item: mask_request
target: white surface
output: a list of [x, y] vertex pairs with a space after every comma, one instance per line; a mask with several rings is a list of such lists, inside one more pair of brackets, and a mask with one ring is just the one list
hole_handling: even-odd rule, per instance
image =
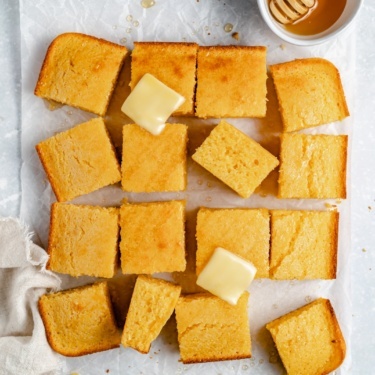
[[[371, 351], [374, 346], [374, 341], [372, 317], [375, 309], [374, 295], [375, 289], [374, 265], [375, 261], [373, 250], [375, 241], [374, 223], [375, 225], [374, 210], [367, 208], [375, 206], [375, 194], [373, 184], [373, 178], [375, 171], [374, 153], [375, 127], [372, 119], [375, 93], [374, 80], [375, 76], [373, 67], [375, 63], [374, 43], [375, 33], [373, 22], [375, 15], [375, 4], [367, 0], [359, 17], [356, 30], [357, 52], [354, 56], [357, 65], [356, 74], [358, 85], [355, 110], [351, 112], [355, 121], [353, 144], [352, 173], [353, 180], [352, 215], [353, 240], [352, 245], [353, 307], [353, 359], [352, 374], [371, 374], [375, 364], [375, 359]], [[1, 53], [0, 61], [2, 68], [1, 85], [9, 94], [0, 96], [0, 116], [7, 120], [0, 123], [3, 127], [0, 140], [0, 157], [2, 169], [0, 173], [0, 197], [0, 214], [5, 215], [14, 215], [18, 213], [19, 195], [19, 171], [20, 159], [17, 153], [18, 148], [19, 108], [19, 69], [20, 63], [18, 37], [17, 7], [13, 1], [8, 0], [0, 4], [0, 30], [4, 36], [0, 42]], [[235, 14], [230, 7], [226, 12], [220, 13], [215, 11], [209, 16], [212, 23], [219, 22], [221, 26], [227, 22], [233, 22], [233, 16], [246, 18], [249, 14]], [[146, 30], [140, 28], [131, 30], [135, 39], [142, 39]], [[163, 24], [158, 35], [161, 39], [168, 35], [168, 25]], [[205, 30], [192, 31], [200, 43], [204, 41], [203, 34]], [[92, 362], [100, 364], [102, 356], [98, 355]], [[92, 19], [87, 27], [94, 27], [95, 23]], [[216, 2], [212, 2], [215, 10], [220, 9]], [[247, 373], [246, 369], [239, 369], [239, 372]], [[8, 135], [10, 131], [17, 136]], [[123, 28], [122, 35], [127, 31]], [[212, 40], [213, 45], [218, 40]], [[265, 36], [270, 32], [264, 31]], [[157, 22], [157, 18], [150, 22]], [[229, 40], [229, 36], [223, 35]]]

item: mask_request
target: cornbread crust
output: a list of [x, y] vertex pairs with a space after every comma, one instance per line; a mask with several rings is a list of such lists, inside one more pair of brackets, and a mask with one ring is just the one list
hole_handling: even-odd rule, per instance
[[278, 280], [295, 279], [301, 280], [306, 279], [336, 279], [338, 234], [339, 213], [335, 212], [311, 211], [271, 210], [271, 241], [270, 264], [270, 278]]
[[87, 122], [78, 125], [73, 128], [45, 140], [36, 145], [36, 150], [58, 201], [68, 201], [78, 196], [89, 193], [103, 187], [121, 181], [121, 176], [120, 167], [116, 157], [115, 151], [102, 118], [95, 118]]
[[109, 278], [113, 277], [115, 273], [117, 262], [117, 253], [119, 229], [118, 220], [119, 213], [117, 208], [107, 208], [96, 206], [86, 206], [58, 203], [54, 203], [51, 207], [50, 229], [48, 247], [49, 260], [47, 264], [47, 269], [76, 277], [84, 275]]
[[153, 42], [134, 42], [134, 49], [132, 53], [131, 80], [130, 86], [132, 90], [145, 73], [149, 73], [158, 79], [166, 85], [187, 99], [172, 115], [194, 115], [194, 95], [196, 83], [196, 64], [198, 45], [194, 43]]
[[267, 91], [266, 82], [267, 78], [266, 61], [266, 47], [260, 46], [251, 47], [249, 46], [210, 46], [208, 47], [199, 47], [198, 53], [197, 76], [196, 109], [196, 116], [201, 118], [248, 117], [265, 117], [266, 113], [266, 97]]
[[342, 85], [339, 72], [335, 66], [330, 62], [321, 58], [306, 58], [270, 66], [270, 71], [274, 82], [279, 103], [279, 107], [283, 123], [284, 131], [289, 132], [320, 125], [336, 121], [342, 120], [349, 115], [349, 113]]
[[79, 33], [66, 33], [58, 36], [51, 43], [47, 51], [34, 92], [37, 96], [75, 107], [104, 116], [106, 112], [117, 78], [127, 53], [127, 48], [102, 39]]
[[142, 353], [147, 354], [150, 349], [152, 341], [156, 339], [163, 327], [171, 316], [173, 312], [181, 292], [181, 287], [166, 281], [143, 275], [139, 275], [137, 279], [132, 297], [123, 332], [121, 342], [124, 347], [130, 347]]
[[180, 297], [175, 309], [177, 325], [179, 346], [181, 358], [183, 363], [193, 363], [250, 358], [251, 356], [251, 349], [250, 330], [247, 311], [247, 304], [249, 296], [249, 292], [244, 292], [235, 307], [217, 297], [207, 293], [201, 293], [190, 295]]
[[122, 187], [124, 191], [139, 192], [152, 192], [175, 191], [185, 190], [187, 182], [186, 161], [186, 151], [188, 138], [186, 125], [178, 124], [167, 124], [161, 135], [155, 136], [146, 130], [135, 124], [123, 126], [123, 161], [121, 166], [122, 170]]
[[121, 243], [120, 241], [121, 265], [123, 273], [146, 274], [150, 274], [158, 272], [171, 272], [184, 271], [186, 267], [185, 250], [185, 201], [169, 201], [165, 202], [157, 202], [133, 204], [125, 204], [121, 206], [120, 211]]
[[266, 209], [248, 209], [240, 208], [220, 209], [200, 208], [197, 217], [197, 224], [196, 235], [197, 241], [196, 264], [196, 273], [199, 274], [210, 258], [217, 247], [222, 247], [247, 260], [253, 263], [257, 269], [256, 278], [269, 278], [269, 254], [270, 230], [269, 211]]
[[346, 198], [346, 174], [348, 135], [317, 135], [295, 134], [281, 134], [280, 166], [278, 198], [315, 198], [319, 199], [338, 198]]
[[39, 309], [45, 328], [48, 341], [53, 350], [65, 356], [74, 357], [119, 347], [121, 338], [121, 334], [117, 329], [111, 305], [107, 284], [103, 282], [95, 284], [81, 287], [47, 295], [43, 295], [39, 300], [38, 305]]
[[341, 365], [345, 357], [346, 349], [346, 345], [333, 309], [329, 300], [320, 298], [313, 302], [287, 314], [267, 324], [266, 327], [270, 332], [275, 343], [282, 361], [289, 375], [314, 374], [326, 374], [330, 373]]
[[214, 129], [192, 156], [192, 159], [210, 172], [238, 193], [242, 198], [247, 198], [253, 193], [256, 188], [279, 163], [277, 158], [252, 139], [230, 124], [222, 120]]

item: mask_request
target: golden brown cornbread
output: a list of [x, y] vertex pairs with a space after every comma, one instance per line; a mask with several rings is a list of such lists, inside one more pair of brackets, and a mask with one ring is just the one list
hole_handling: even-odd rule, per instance
[[89, 193], [103, 187], [121, 181], [121, 176], [120, 167], [118, 162], [104, 123], [101, 118], [95, 118], [45, 140], [36, 145], [36, 149], [58, 201], [68, 201], [78, 196]]
[[192, 363], [238, 359], [251, 357], [251, 346], [250, 331], [247, 310], [247, 304], [249, 296], [249, 292], [244, 292], [235, 306], [231, 305], [217, 297], [207, 293], [202, 293], [184, 296], [180, 297], [175, 309], [177, 325], [179, 346], [182, 363]]
[[122, 187], [125, 191], [138, 192], [151, 192], [180, 191], [186, 189], [186, 158], [187, 136], [187, 126], [179, 124], [166, 124], [165, 128], [161, 134], [156, 136], [137, 125], [131, 124], [123, 127], [122, 180]]
[[169, 87], [184, 97], [186, 100], [172, 115], [194, 115], [194, 94], [196, 82], [196, 64], [198, 45], [194, 43], [153, 42], [135, 42], [132, 54], [131, 77], [130, 87], [133, 89], [144, 74], [149, 73]]
[[121, 265], [123, 273], [148, 274], [159, 272], [167, 272], [184, 271], [186, 267], [185, 252], [185, 201], [168, 201], [166, 202], [157, 202], [134, 204], [125, 204], [121, 206], [120, 211], [121, 243], [120, 241]]
[[65, 356], [78, 356], [119, 347], [121, 338], [121, 334], [116, 327], [106, 282], [99, 283], [82, 287], [42, 296], [39, 300], [39, 309], [45, 328], [48, 341], [53, 350]]
[[275, 86], [279, 103], [279, 107], [283, 123], [284, 131], [289, 132], [345, 119], [349, 114], [339, 72], [335, 66], [330, 62], [321, 58], [306, 58], [270, 66], [270, 70]]
[[91, 206], [83, 206], [60, 203], [54, 203], [51, 208], [50, 229], [48, 247], [48, 253], [50, 257], [47, 266], [47, 268], [53, 271], [77, 277], [84, 275], [110, 278], [114, 276], [116, 267], [117, 257], [117, 247], [119, 231], [118, 218], [119, 214], [117, 208], [107, 208]]
[[280, 166], [278, 198], [312, 198], [323, 199], [328, 198], [346, 198], [346, 172], [348, 135], [316, 135], [294, 134], [282, 134], [281, 139]]
[[283, 316], [267, 324], [266, 327], [270, 332], [275, 343], [280, 356], [288, 375], [319, 375], [328, 374], [340, 366], [345, 357], [346, 349], [345, 342], [333, 309], [329, 300], [321, 298], [313, 302]]
[[283, 210], [271, 210], [271, 241], [270, 264], [270, 278], [279, 280], [292, 279], [336, 279], [338, 231], [339, 215], [337, 212]]
[[148, 353], [152, 342], [155, 340], [173, 312], [181, 292], [181, 287], [166, 281], [143, 275], [139, 275], [137, 279], [132, 297], [123, 332], [121, 342], [124, 347], [130, 347], [144, 354]]
[[247, 198], [253, 193], [255, 189], [279, 163], [277, 158], [252, 139], [225, 121], [223, 119], [214, 129], [192, 156], [191, 158], [238, 193], [241, 197]]
[[266, 63], [266, 47], [232, 46], [211, 46], [209, 47], [199, 47], [198, 53], [197, 76], [196, 109], [196, 116], [203, 118], [216, 117], [214, 118], [233, 117], [265, 117], [266, 113], [266, 96], [267, 92], [266, 83], [267, 78]]
[[253, 263], [257, 269], [256, 278], [269, 278], [269, 253], [270, 231], [269, 212], [265, 209], [246, 209], [242, 208], [222, 209], [218, 209], [200, 208], [198, 212], [196, 234], [197, 241], [196, 264], [196, 274], [200, 273], [210, 258], [217, 247], [222, 247], [247, 260]]
[[75, 107], [104, 116], [108, 106], [117, 77], [127, 53], [127, 49], [119, 45], [87, 35], [76, 33], [65, 33], [56, 37], [48, 48], [35, 89], [35, 95], [50, 100]]

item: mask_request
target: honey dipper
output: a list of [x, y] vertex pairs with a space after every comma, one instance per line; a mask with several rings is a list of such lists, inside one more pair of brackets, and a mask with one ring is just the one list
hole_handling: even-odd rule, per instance
[[296, 22], [302, 18], [308, 13], [310, 9], [314, 7], [316, 0], [270, 0], [269, 6], [272, 14], [275, 19], [279, 22], [283, 24], [288, 24]]

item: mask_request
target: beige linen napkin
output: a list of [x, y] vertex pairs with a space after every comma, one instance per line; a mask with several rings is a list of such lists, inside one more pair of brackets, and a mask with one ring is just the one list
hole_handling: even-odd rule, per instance
[[49, 257], [45, 251], [30, 240], [30, 234], [27, 229], [19, 220], [10, 218], [0, 218], [0, 374], [34, 375], [39, 374], [53, 374], [61, 367], [58, 355], [52, 351], [46, 339], [44, 327], [38, 309], [37, 304], [39, 297], [48, 290], [57, 290], [60, 286], [60, 281], [58, 277], [44, 268]]

